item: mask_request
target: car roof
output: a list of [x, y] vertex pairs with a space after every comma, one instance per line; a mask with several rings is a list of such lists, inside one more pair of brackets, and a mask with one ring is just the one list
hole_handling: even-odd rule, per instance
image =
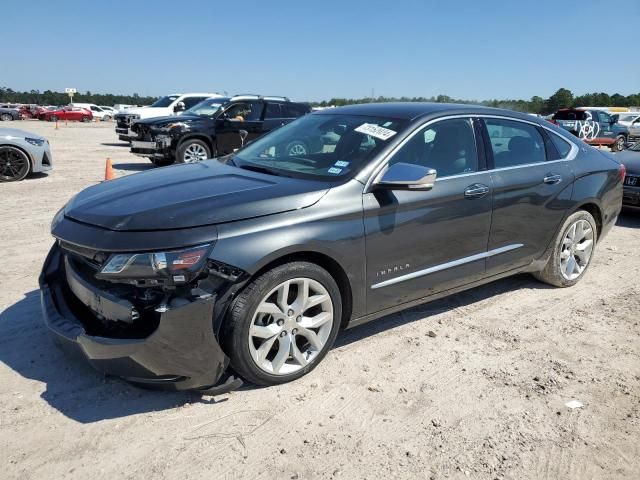
[[500, 109], [475, 105], [467, 104], [433, 103], [423, 102], [392, 102], [388, 103], [377, 103], [359, 104], [326, 109], [314, 112], [313, 115], [332, 114], [357, 115], [376, 116], [408, 120], [412, 120], [432, 114], [439, 114], [438, 116], [446, 114], [479, 114], [502, 115], [529, 120], [537, 118], [526, 114], [505, 109]]

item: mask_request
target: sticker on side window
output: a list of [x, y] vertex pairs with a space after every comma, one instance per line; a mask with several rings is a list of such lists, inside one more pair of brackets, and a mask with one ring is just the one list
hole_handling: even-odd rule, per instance
[[366, 123], [354, 129], [358, 132], [369, 135], [382, 140], [386, 140], [390, 138], [398, 132], [373, 124]]

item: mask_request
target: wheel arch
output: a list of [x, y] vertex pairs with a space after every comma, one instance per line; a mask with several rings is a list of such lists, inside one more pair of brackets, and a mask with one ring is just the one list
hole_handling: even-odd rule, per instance
[[327, 253], [314, 250], [299, 250], [295, 251], [282, 252], [261, 265], [242, 286], [242, 290], [255, 279], [264, 273], [282, 264], [299, 261], [313, 263], [325, 269], [333, 278], [336, 282], [340, 292], [342, 304], [342, 309], [341, 328], [344, 328], [350, 320], [353, 308], [353, 291], [351, 283], [347, 274], [338, 261]]
[[582, 202], [577, 205], [570, 213], [571, 215], [577, 211], [582, 210], [586, 211], [592, 215], [596, 223], [596, 238], [599, 239], [602, 231], [603, 220], [601, 207], [598, 202], [594, 199], [590, 199]]
[[183, 136], [179, 139], [176, 146], [176, 150], [182, 146], [186, 141], [195, 139], [204, 141], [211, 150], [211, 154], [213, 155], [215, 150], [212, 140], [209, 136], [203, 133], [195, 132], [194, 133], [190, 133]]

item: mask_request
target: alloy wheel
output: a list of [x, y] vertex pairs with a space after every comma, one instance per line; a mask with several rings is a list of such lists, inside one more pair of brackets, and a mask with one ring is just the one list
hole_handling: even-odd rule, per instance
[[29, 161], [23, 152], [11, 147], [0, 148], [0, 181], [12, 181], [19, 180], [25, 177], [29, 170]]
[[0, 118], [3, 121], [12, 121], [13, 119], [12, 115], [8, 114], [2, 114]]
[[575, 280], [584, 272], [590, 261], [594, 245], [594, 232], [592, 227], [588, 221], [581, 219], [570, 225], [566, 232], [561, 246], [561, 250], [559, 258], [560, 264], [560, 270], [564, 278], [568, 280]]
[[287, 375], [297, 372], [313, 361], [324, 348], [331, 333], [334, 318], [333, 303], [327, 289], [318, 281], [308, 278], [295, 278], [284, 282], [273, 289], [262, 299], [253, 316], [249, 330], [248, 344], [251, 356], [256, 365], [262, 370], [273, 375]]
[[206, 150], [201, 144], [193, 143], [186, 148], [184, 152], [184, 163], [190, 163], [199, 161], [206, 160], [208, 155]]

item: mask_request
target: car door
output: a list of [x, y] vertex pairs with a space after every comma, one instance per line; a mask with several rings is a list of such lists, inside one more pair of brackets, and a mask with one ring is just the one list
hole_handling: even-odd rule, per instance
[[634, 118], [629, 127], [629, 137], [635, 139], [640, 137], [640, 117], [635, 117], [637, 118]]
[[607, 113], [602, 111], [595, 111], [591, 113], [594, 115], [594, 121], [597, 114], [597, 119], [599, 127], [599, 132], [598, 137], [604, 139], [611, 140], [611, 144], [615, 140], [616, 134], [613, 129], [613, 124], [611, 116]]
[[485, 256], [491, 221], [491, 175], [485, 168], [483, 146], [477, 143], [477, 127], [471, 118], [442, 119], [418, 129], [389, 159], [388, 166], [398, 162], [422, 165], [436, 169], [439, 177], [430, 191], [373, 189], [363, 197], [364, 221], [366, 240], [367, 290], [367, 311], [371, 313], [479, 279], [485, 274]]
[[227, 107], [223, 113], [219, 116], [216, 122], [216, 143], [217, 155], [223, 155], [231, 153], [242, 146], [242, 142], [240, 132], [243, 130], [247, 132], [245, 143], [262, 135], [262, 127], [264, 102], [256, 100], [257, 101], [241, 101], [234, 103]]
[[290, 120], [284, 119], [282, 111], [282, 105], [279, 103], [268, 101], [265, 104], [264, 121], [262, 127], [264, 133], [275, 129], [286, 124]]
[[[541, 126], [524, 121], [501, 118], [483, 118], [485, 136], [493, 189], [493, 209], [491, 230], [487, 250], [494, 251], [503, 248], [504, 252], [487, 258], [487, 274], [492, 275], [528, 264], [542, 255], [558, 230], [570, 205], [574, 177], [570, 162], [562, 158], [551, 137], [554, 133], [547, 133]], [[571, 145], [558, 137], [556, 141], [566, 144], [565, 155], [571, 155]]]

